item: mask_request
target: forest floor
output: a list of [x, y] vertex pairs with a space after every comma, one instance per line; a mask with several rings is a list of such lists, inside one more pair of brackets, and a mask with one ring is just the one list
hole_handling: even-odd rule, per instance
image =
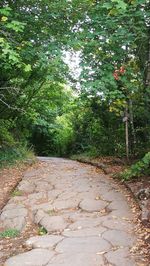
[[[115, 192], [119, 192], [122, 191], [126, 194], [127, 200], [132, 209], [133, 219], [136, 226], [135, 231], [138, 236], [138, 240], [136, 242], [132, 247], [132, 252], [136, 255], [138, 254], [138, 265], [142, 266], [149, 265], [149, 255], [148, 251], [149, 247], [149, 236], [150, 230], [148, 222], [144, 224], [141, 223], [140, 216], [141, 211], [140, 206], [136, 201], [134, 195], [136, 195], [138, 190], [143, 188], [143, 186], [146, 187], [149, 181], [139, 180], [136, 183], [135, 181], [130, 183], [130, 188], [133, 187], [135, 192], [133, 196], [130, 190], [129, 192], [126, 187], [116, 180], [114, 180], [110, 177], [112, 173], [116, 173], [120, 171], [125, 167], [117, 158], [104, 157], [106, 158], [100, 158], [87, 162], [95, 165], [95, 167], [98, 162], [103, 170], [97, 170], [91, 166], [87, 166], [87, 168], [85, 164], [81, 164], [75, 163], [71, 161], [64, 160], [64, 166], [60, 163], [61, 159], [52, 162], [52, 166], [51, 167], [47, 161], [41, 162], [43, 161], [36, 162], [33, 166], [25, 165], [17, 166], [6, 168], [0, 171], [0, 204], [2, 212], [5, 210], [4, 205], [6, 207], [8, 202], [8, 211], [9, 209], [9, 205], [13, 207], [16, 200], [20, 203], [22, 200], [23, 205], [26, 198], [24, 197], [31, 197], [31, 200], [33, 200], [32, 195], [34, 188], [25, 184], [21, 191], [21, 183], [18, 182], [24, 182], [25, 172], [28, 168], [27, 174], [29, 178], [33, 176], [38, 176], [36, 180], [39, 184], [39, 191], [35, 191], [37, 196], [39, 193], [43, 193], [43, 187], [45, 190], [45, 184], [42, 184], [48, 173], [49, 177], [51, 172], [53, 178], [53, 172], [57, 172], [57, 179], [59, 171], [62, 176], [62, 169], [66, 176], [70, 178], [70, 174], [75, 176], [77, 189], [83, 190], [79, 192], [85, 193], [84, 189], [87, 184], [86, 182], [81, 189], [82, 183], [82, 179], [80, 184], [78, 184], [77, 178], [85, 178], [84, 171], [86, 171], [93, 174], [97, 181], [98, 176], [101, 176], [101, 185], [103, 188], [104, 197], [108, 191], [105, 191], [104, 184], [106, 182], [108, 187], [110, 182], [115, 185]], [[24, 223], [26, 223], [25, 229], [23, 230], [20, 235], [13, 238], [6, 236], [5, 238], [1, 238], [0, 243], [0, 265], [3, 265], [4, 261], [10, 257], [26, 251], [31, 250], [31, 246], [26, 246], [25, 241], [30, 237], [44, 234], [46, 225], [45, 223], [39, 227], [38, 222], [36, 223], [31, 222], [32, 218], [32, 213], [30, 213], [28, 222], [23, 219], [20, 225], [24, 227]], [[103, 263], [110, 259], [109, 265], [112, 265], [110, 260], [114, 264], [115, 256], [121, 254], [119, 249], [116, 249], [114, 255], [112, 254], [112, 250], [106, 254], [106, 251], [99, 251], [100, 260], [104, 262]], [[76, 219], [79, 213], [74, 213], [69, 216], [66, 220], [70, 224], [69, 229], [64, 232], [63, 237], [68, 234], [74, 234], [74, 228], [71, 228], [71, 224], [75, 222], [77, 223]], [[104, 223], [105, 222], [109, 224], [109, 219], [103, 220], [109, 213], [107, 208], [102, 208], [100, 212], [100, 216], [94, 218], [102, 219]], [[44, 211], [46, 207], [44, 204], [51, 203], [46, 197], [44, 202], [43, 199], [37, 199], [38, 205], [43, 203], [42, 207]], [[65, 186], [65, 180], [62, 184], [60, 179], [56, 181], [58, 181], [57, 186], [61, 186], [62, 191], [62, 187], [67, 188], [68, 182]], [[75, 187], [71, 192], [70, 198], [75, 197], [71, 202], [74, 203], [76, 196], [73, 192], [75, 192]], [[100, 201], [100, 196], [95, 195], [95, 203], [97, 207], [97, 203], [102, 204]], [[59, 200], [58, 202], [56, 202], [59, 207], [55, 208], [62, 212], [63, 207]], [[53, 209], [53, 214], [52, 212], [48, 215], [55, 217], [55, 214], [60, 217], [54, 208]], [[88, 208], [86, 202], [82, 202], [84, 206], [80, 206], [82, 212], [84, 208]], [[75, 211], [75, 206], [68, 206], [70, 212]], [[86, 217], [86, 219], [93, 218], [93, 215], [97, 215], [93, 209], [92, 211], [91, 217]], [[81, 168], [78, 177], [75, 175], [78, 173], [72, 172], [78, 170], [78, 168]], [[60, 224], [62, 225], [62, 230], [64, 230], [64, 223], [61, 218]], [[36, 204], [32, 202], [33, 206], [31, 207], [36, 211]], [[126, 217], [122, 217], [125, 223], [128, 219]], [[95, 182], [95, 190], [99, 184]], [[115, 219], [116, 215], [112, 215], [113, 219]], [[79, 230], [82, 229], [80, 225], [78, 227]], [[89, 228], [87, 233], [91, 234]], [[114, 224], [113, 230], [117, 230], [116, 229]], [[92, 232], [96, 230], [94, 226]], [[73, 222], [73, 217], [74, 215], [75, 221]], [[60, 200], [65, 200], [63, 199], [60, 196]], [[28, 203], [24, 206], [28, 207]], [[40, 217], [36, 217], [37, 221]], [[82, 220], [80, 216], [78, 220]], [[81, 234], [85, 232], [81, 230]], [[50, 190], [54, 189], [51, 186]], [[99, 264], [102, 265], [107, 265], [109, 264]], [[46, 231], [50, 230], [48, 227]], [[65, 165], [67, 161], [68, 165]], [[113, 228], [109, 228], [110, 231]], [[69, 264], [63, 264], [66, 265], [71, 265]], [[71, 185], [69, 183], [69, 188]], [[112, 196], [110, 192], [110, 197]], [[1, 232], [3, 229], [1, 227]], [[62, 248], [66, 249], [64, 246]], [[128, 224], [125, 226], [128, 227]], [[38, 175], [40, 174], [40, 178]], [[17, 187], [18, 183], [19, 187]], [[41, 215], [39, 212], [39, 216]], [[55, 263], [52, 265], [56, 265]], [[58, 261], [59, 263], [59, 256]]]

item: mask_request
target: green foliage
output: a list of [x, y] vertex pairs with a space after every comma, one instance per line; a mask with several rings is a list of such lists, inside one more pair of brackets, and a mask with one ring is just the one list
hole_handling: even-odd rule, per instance
[[145, 175], [149, 175], [150, 173], [150, 152], [148, 152], [141, 160], [134, 164], [128, 169], [126, 170], [120, 175], [122, 179], [127, 180], [129, 180], [133, 178], [138, 177]]
[[[133, 106], [133, 114], [134, 122], [129, 121], [129, 135], [130, 145], [129, 147], [130, 153], [140, 157], [150, 143], [150, 134], [146, 131], [150, 129], [150, 121], [146, 114], [149, 108], [149, 95], [144, 89], [145, 74], [142, 69], [146, 69], [148, 51], [149, 33], [149, 4], [143, 0], [143, 1], [113, 1], [97, 1], [93, 3], [92, 7], [87, 10], [86, 17], [81, 24], [82, 26], [77, 29], [76, 37], [80, 43], [81, 57], [81, 63], [82, 71], [80, 79], [82, 86], [81, 88], [83, 97], [81, 98], [89, 97], [91, 103], [94, 108], [91, 119], [89, 113], [81, 122], [80, 132], [83, 131], [78, 139], [83, 141], [79, 143], [81, 147], [80, 150], [86, 151], [92, 147], [96, 147], [100, 154], [107, 154], [111, 155], [116, 154], [121, 156], [125, 155], [125, 138], [124, 125], [122, 120], [125, 115], [125, 106], [129, 100], [132, 100]], [[115, 70], [118, 71], [123, 66], [125, 70], [123, 74], [118, 75], [118, 79], [115, 79], [113, 75]], [[138, 109], [142, 105], [145, 109], [143, 115]], [[101, 109], [101, 113], [96, 110], [97, 105]], [[93, 105], [93, 99], [96, 99], [95, 103]], [[131, 111], [128, 118], [131, 119]], [[84, 114], [87, 112], [84, 109]], [[99, 102], [97, 99], [99, 96]]]
[[100, 100], [99, 97], [94, 97], [88, 100], [82, 101], [84, 100], [78, 100], [78, 104], [74, 110], [74, 114], [72, 117], [72, 122], [74, 130], [74, 141], [72, 149], [74, 153], [88, 153], [92, 155], [92, 156], [97, 155], [119, 155], [123, 154], [124, 148], [124, 130], [122, 124], [120, 127], [120, 118], [115, 115], [115, 113], [109, 111], [109, 108], [106, 103]]
[[71, 159], [76, 160], [86, 160], [86, 159], [88, 160], [93, 159], [101, 155], [97, 149], [93, 147], [90, 148], [92, 149], [90, 149], [86, 152], [74, 154], [70, 156]]
[[24, 161], [26, 159], [33, 158], [33, 152], [29, 149], [28, 148], [26, 144], [24, 144], [16, 143], [15, 145], [11, 147], [6, 147], [0, 148], [0, 167], [2, 167], [9, 164], [13, 164], [17, 162], [18, 161]]
[[14, 137], [13, 136], [10, 131], [12, 127], [13, 124], [12, 121], [0, 119], [0, 148], [2, 148], [4, 146], [10, 147], [14, 145], [15, 143]]
[[[129, 150], [131, 155], [141, 157], [146, 151], [150, 144], [150, 97], [149, 88], [145, 86], [149, 48], [149, 2], [143, 0], [137, 1], [107, 1], [80, 0], [64, 1], [32, 1], [5, 1], [1, 2], [0, 17], [0, 53], [1, 65], [0, 70], [1, 74], [0, 87], [0, 163], [15, 161], [26, 157], [27, 148], [19, 143], [30, 143], [37, 155], [49, 155], [68, 156], [75, 153], [85, 153], [90, 156], [103, 155], [125, 155], [125, 127], [123, 120], [127, 104], [132, 100], [132, 110], [129, 110]], [[73, 73], [69, 73], [69, 67], [62, 61], [64, 52], [79, 53], [81, 74], [77, 79]]]
[[10, 229], [12, 228], [8, 229], [2, 232], [0, 232], [0, 238], [14, 238], [18, 236], [19, 236], [20, 232], [20, 231], [16, 229]]
[[27, 68], [27, 65], [25, 64], [21, 55], [21, 50], [24, 49], [22, 44], [23, 44], [21, 40], [18, 39], [18, 34], [23, 32], [25, 27], [26, 23], [13, 19], [13, 18], [15, 14], [12, 15], [12, 9], [8, 6], [7, 6], [0, 9], [1, 19], [1, 25], [0, 30], [1, 28], [0, 48], [1, 54], [0, 53], [1, 64], [1, 68], [6, 71], [10, 71], [15, 67], [21, 69]]
[[43, 235], [47, 234], [47, 230], [42, 226], [40, 226], [38, 232], [39, 235]]
[[69, 154], [71, 152], [72, 148], [72, 144], [74, 141], [74, 135], [73, 126], [70, 119], [66, 116], [68, 115], [64, 115], [56, 117], [56, 128], [54, 138], [54, 145], [56, 146], [56, 150], [57, 150], [59, 155], [61, 156], [65, 156]]

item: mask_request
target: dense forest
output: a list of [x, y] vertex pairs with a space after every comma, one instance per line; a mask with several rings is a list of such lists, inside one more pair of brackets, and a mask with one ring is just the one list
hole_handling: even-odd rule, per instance
[[11, 160], [22, 156], [31, 148], [37, 155], [50, 156], [60, 156], [67, 157], [73, 154], [86, 153], [92, 156], [118, 156], [130, 158], [141, 158], [149, 151], [150, 143], [150, 4], [148, 0], [100, 0], [54, 0], [29, 0], [25, 1], [19, 0], [2, 0], [0, 11], [0, 52], [1, 65], [0, 70], [1, 75], [0, 84], [0, 161]]

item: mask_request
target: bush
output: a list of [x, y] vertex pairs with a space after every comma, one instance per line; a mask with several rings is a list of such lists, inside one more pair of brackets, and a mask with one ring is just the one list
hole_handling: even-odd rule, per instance
[[33, 154], [32, 150], [28, 148], [26, 144], [21, 144], [19, 143], [11, 147], [1, 147], [0, 150], [0, 167], [1, 167], [7, 164], [13, 164], [17, 161], [22, 161], [28, 158], [33, 158], [34, 155]]
[[11, 128], [13, 123], [11, 122], [13, 121], [11, 121], [0, 119], [0, 146], [1, 148], [5, 146], [6, 148], [6, 146], [9, 147], [13, 146], [15, 143], [14, 137], [13, 136], [11, 132], [10, 131]]
[[120, 175], [123, 180], [128, 180], [133, 178], [142, 176], [147, 175], [149, 175], [150, 173], [150, 152], [148, 152], [141, 160], [134, 164], [128, 169], [126, 170]]

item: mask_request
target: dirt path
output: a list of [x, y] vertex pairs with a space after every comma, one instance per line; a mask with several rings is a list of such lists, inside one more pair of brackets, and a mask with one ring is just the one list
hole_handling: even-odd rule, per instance
[[[17, 189], [16, 195], [14, 195], [3, 209], [0, 217], [1, 229], [11, 228], [18, 229], [23, 234], [28, 231], [28, 239], [20, 243], [25, 249], [13, 249], [9, 248], [0, 252], [1, 261], [0, 265], [11, 266], [55, 266], [59, 265], [66, 266], [123, 266], [146, 265], [141, 263], [137, 257], [133, 257], [130, 251], [134, 246], [137, 240], [134, 230], [134, 215], [127, 201], [128, 193], [112, 179], [95, 168], [95, 167], [68, 160], [56, 158], [39, 158], [44, 161], [42, 168], [28, 171], [24, 175], [24, 176]], [[48, 234], [41, 236], [30, 236], [37, 234], [37, 227], [44, 231], [46, 230]], [[4, 262], [4, 258], [10, 257]], [[3, 240], [0, 245], [4, 245]]]

